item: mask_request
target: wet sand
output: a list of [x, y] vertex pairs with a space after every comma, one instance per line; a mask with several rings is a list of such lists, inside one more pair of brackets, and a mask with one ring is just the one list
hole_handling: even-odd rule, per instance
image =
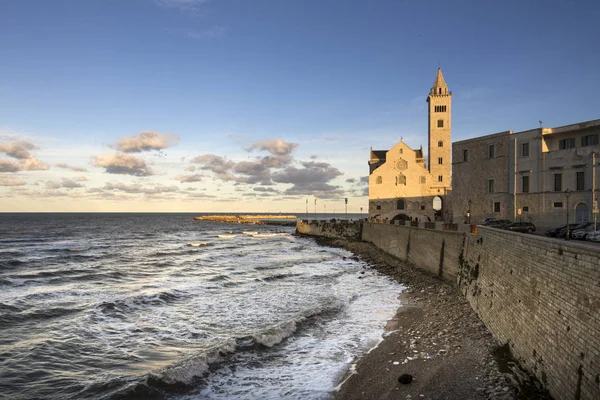
[[[322, 244], [346, 248], [368, 263], [373, 268], [387, 275], [408, 287], [400, 296], [403, 305], [390, 323], [391, 330], [380, 344], [356, 362], [354, 373], [349, 372], [333, 398], [337, 400], [398, 399], [539, 399], [548, 398], [539, 393], [535, 384], [513, 362], [494, 357], [493, 353], [498, 354], [499, 346], [456, 287], [380, 251], [369, 243], [318, 239]], [[414, 378], [410, 384], [398, 383], [398, 376], [409, 373]], [[507, 369], [507, 363], [513, 368]]]

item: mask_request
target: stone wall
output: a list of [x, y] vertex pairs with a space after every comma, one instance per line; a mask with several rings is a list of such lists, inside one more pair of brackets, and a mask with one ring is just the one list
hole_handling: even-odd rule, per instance
[[515, 357], [548, 388], [553, 397], [560, 399], [600, 399], [600, 251], [589, 245], [480, 227], [477, 235], [466, 235], [459, 285], [473, 308], [495, 337], [503, 343], [508, 342]]
[[339, 238], [357, 240], [361, 240], [361, 224], [359, 221], [341, 220], [297, 220], [296, 232], [300, 234], [331, 238]]
[[463, 233], [406, 226], [377, 223], [364, 223], [362, 239], [373, 244], [384, 251], [423, 269], [448, 281], [456, 282], [459, 271], [459, 261], [462, 250], [464, 237]]
[[[466, 298], [490, 331], [501, 344], [508, 343], [512, 353], [528, 371], [536, 376], [556, 399], [600, 399], [600, 247], [590, 244], [523, 234], [478, 226], [476, 234], [389, 224], [363, 222], [362, 239], [372, 243], [380, 249], [459, 286]], [[318, 236], [343, 237], [346, 232], [355, 240], [362, 230], [355, 226], [342, 227], [324, 223], [298, 224], [299, 232]]]

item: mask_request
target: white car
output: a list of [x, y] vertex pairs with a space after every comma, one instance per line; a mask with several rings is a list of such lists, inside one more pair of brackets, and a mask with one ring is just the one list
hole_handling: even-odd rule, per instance
[[586, 240], [596, 242], [600, 242], [600, 231], [597, 230], [596, 232], [589, 232], [586, 237]]
[[[571, 236], [573, 239], [580, 240], [585, 240], [588, 234], [594, 232], [594, 223], [590, 223], [589, 225], [584, 228], [575, 230], [572, 231]], [[596, 231], [600, 230], [600, 223], [596, 225]]]

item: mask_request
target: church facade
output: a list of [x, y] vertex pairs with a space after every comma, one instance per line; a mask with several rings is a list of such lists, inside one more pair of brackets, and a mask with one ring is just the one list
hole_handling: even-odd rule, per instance
[[369, 162], [369, 216], [392, 219], [398, 215], [425, 220], [443, 219], [450, 211], [448, 195], [451, 190], [451, 105], [452, 95], [439, 68], [434, 83], [426, 100], [428, 104], [428, 152], [429, 162], [425, 161], [423, 149], [413, 149], [401, 141], [389, 150], [371, 150]]

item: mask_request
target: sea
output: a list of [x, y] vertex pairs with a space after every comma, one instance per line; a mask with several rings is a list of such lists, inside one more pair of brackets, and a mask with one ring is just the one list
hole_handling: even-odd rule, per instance
[[[329, 399], [337, 387], [352, 371], [355, 360], [378, 344], [386, 333], [386, 324], [401, 306], [398, 296], [404, 287], [370, 268], [369, 264], [343, 249], [318, 245], [313, 238], [296, 236], [294, 226], [228, 224], [193, 220], [201, 214], [147, 213], [1, 213], [0, 218], [0, 399]], [[341, 218], [358, 216], [337, 215]]]

